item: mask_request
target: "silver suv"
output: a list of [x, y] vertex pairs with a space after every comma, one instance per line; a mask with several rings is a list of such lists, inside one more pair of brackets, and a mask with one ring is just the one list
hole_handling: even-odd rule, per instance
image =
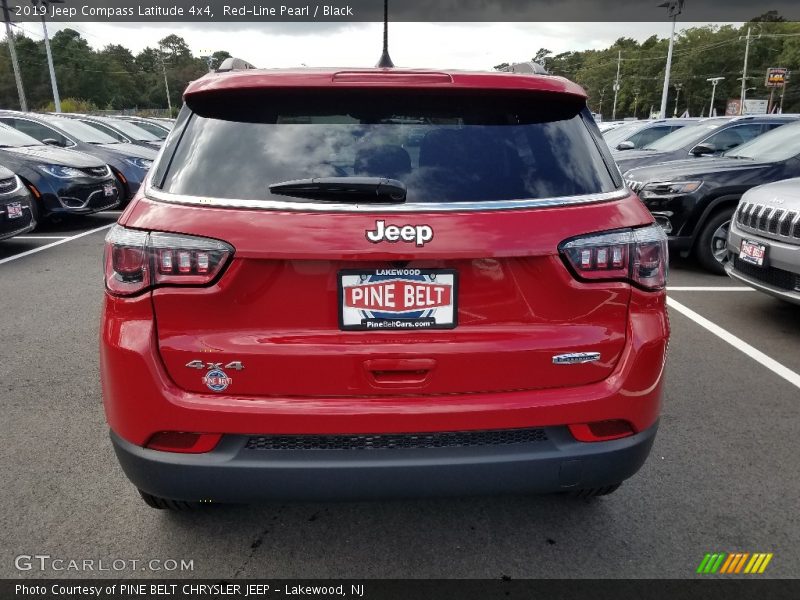
[[740, 201], [731, 226], [728, 239], [728, 251], [731, 259], [726, 266], [727, 275], [758, 290], [787, 301], [800, 304], [800, 177], [781, 181], [753, 188], [744, 194]]

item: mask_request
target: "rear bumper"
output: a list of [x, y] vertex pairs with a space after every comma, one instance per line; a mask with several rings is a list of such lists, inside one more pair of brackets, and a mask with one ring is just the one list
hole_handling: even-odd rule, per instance
[[112, 443], [125, 474], [139, 489], [154, 495], [175, 500], [223, 502], [253, 502], [278, 499], [351, 499], [511, 493], [546, 493], [604, 486], [621, 482], [635, 474], [648, 456], [657, 431], [657, 423], [648, 429], [630, 437], [611, 441], [587, 443], [574, 440], [566, 427], [546, 428], [547, 440], [525, 443], [451, 448], [300, 450], [263, 450], [246, 448], [248, 436], [226, 435], [217, 447], [209, 453], [192, 455], [149, 450], [127, 442], [111, 431]]

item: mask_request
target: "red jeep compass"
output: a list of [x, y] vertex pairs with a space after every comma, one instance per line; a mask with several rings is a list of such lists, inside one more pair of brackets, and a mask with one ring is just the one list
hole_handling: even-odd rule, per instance
[[588, 496], [610, 493], [644, 464], [656, 432], [669, 327], [665, 307], [667, 253], [664, 235], [637, 197], [626, 188], [586, 106], [585, 91], [563, 78], [541, 75], [367, 69], [363, 70], [237, 71], [207, 75], [187, 88], [184, 108], [145, 184], [106, 239], [101, 355], [104, 400], [113, 443], [123, 469], [151, 507], [183, 508], [206, 502], [248, 502], [276, 498], [325, 498], [566, 491]]

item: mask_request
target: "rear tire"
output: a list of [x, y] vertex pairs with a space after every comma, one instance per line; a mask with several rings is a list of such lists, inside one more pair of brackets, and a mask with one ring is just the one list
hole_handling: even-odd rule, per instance
[[621, 485], [621, 483], [614, 484], [593, 488], [585, 488], [567, 492], [567, 495], [571, 498], [592, 498], [609, 495], [616, 491]]
[[712, 215], [705, 224], [697, 240], [695, 250], [698, 262], [707, 270], [718, 275], [725, 275], [724, 267], [728, 260], [727, 253], [727, 237], [735, 208], [726, 208]]
[[199, 502], [182, 501], [167, 499], [155, 496], [138, 489], [140, 495], [146, 504], [152, 508], [162, 510], [185, 511], [189, 511], [198, 509], [201, 506]]

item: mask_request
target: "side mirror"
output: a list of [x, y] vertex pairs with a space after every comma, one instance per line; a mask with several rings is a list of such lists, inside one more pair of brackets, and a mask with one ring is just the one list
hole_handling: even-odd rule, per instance
[[697, 156], [712, 154], [716, 153], [717, 149], [713, 143], [707, 143], [699, 143], [691, 149], [690, 153]]
[[635, 147], [634, 143], [630, 141], [624, 141], [617, 145], [616, 149], [621, 151], [634, 149]]
[[43, 143], [48, 145], [62, 147], [63, 145], [62, 143], [55, 139], [51, 138], [46, 138], [42, 140]]

